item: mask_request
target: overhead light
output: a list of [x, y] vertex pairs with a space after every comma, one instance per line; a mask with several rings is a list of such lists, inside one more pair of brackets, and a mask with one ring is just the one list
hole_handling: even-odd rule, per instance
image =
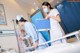
[[36, 11], [33, 7], [31, 10], [31, 13], [34, 13]]

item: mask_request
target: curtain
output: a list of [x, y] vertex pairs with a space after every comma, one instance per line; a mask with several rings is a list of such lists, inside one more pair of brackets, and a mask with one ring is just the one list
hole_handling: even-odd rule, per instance
[[64, 1], [60, 4], [58, 4], [55, 6], [58, 10], [60, 12], [60, 16], [62, 21], [61, 24], [63, 27], [65, 32], [67, 33], [71, 33], [72, 32], [80, 29], [80, 2], [67, 2], [66, 0]]

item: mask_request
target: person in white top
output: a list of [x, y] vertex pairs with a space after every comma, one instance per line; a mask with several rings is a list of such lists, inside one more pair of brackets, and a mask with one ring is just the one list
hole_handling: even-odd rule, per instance
[[26, 35], [25, 37], [19, 37], [24, 40], [25, 39], [27, 39], [31, 37], [32, 39], [33, 44], [32, 47], [27, 47], [26, 50], [29, 50], [35, 48], [36, 50], [40, 50], [44, 49], [48, 47], [48, 44], [43, 45], [39, 46], [37, 46], [47, 41], [45, 40], [40, 32], [37, 32], [35, 27], [34, 24], [33, 24], [30, 22], [29, 22], [22, 17], [24, 16], [18, 16], [16, 20], [16, 22], [19, 26], [23, 26], [25, 31]]
[[[60, 22], [61, 22], [60, 16], [58, 10], [57, 9], [53, 9], [50, 4], [51, 3], [45, 2], [43, 2], [42, 5], [43, 10], [46, 15], [45, 19], [50, 19], [50, 23], [51, 27], [50, 33], [51, 41], [52, 41], [65, 35], [65, 34], [62, 28], [59, 23]], [[51, 45], [56, 44], [62, 43], [66, 43], [66, 39], [61, 39], [63, 40], [54, 41], [56, 42], [51, 43]]]

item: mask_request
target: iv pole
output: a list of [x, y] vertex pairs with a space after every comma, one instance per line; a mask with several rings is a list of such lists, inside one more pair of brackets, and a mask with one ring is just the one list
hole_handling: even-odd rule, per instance
[[14, 28], [17, 41], [19, 53], [21, 53], [20, 50], [19, 44], [18, 37], [16, 30], [15, 24], [15, 20], [13, 18], [12, 22], [13, 21]]

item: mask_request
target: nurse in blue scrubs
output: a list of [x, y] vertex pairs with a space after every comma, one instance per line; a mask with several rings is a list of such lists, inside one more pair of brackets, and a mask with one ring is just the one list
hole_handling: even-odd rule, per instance
[[26, 36], [24, 37], [19, 37], [23, 39], [28, 39], [30, 36], [32, 38], [33, 46], [26, 49], [36, 48], [34, 49], [44, 49], [49, 46], [48, 45], [48, 44], [43, 45], [39, 46], [37, 45], [41, 45], [39, 44], [46, 42], [41, 33], [37, 32], [35, 26], [30, 22], [26, 22], [28, 21], [24, 19], [23, 16], [17, 16], [17, 19], [16, 20], [19, 26], [23, 26], [26, 33]]

